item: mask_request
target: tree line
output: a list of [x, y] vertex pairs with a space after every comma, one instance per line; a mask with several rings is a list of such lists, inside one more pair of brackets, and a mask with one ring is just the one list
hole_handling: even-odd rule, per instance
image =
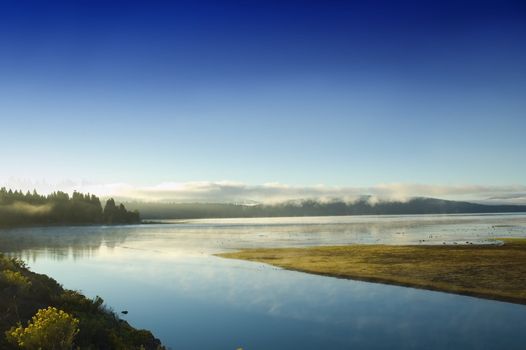
[[23, 193], [22, 191], [7, 189], [3, 186], [0, 190], [0, 227], [31, 225], [104, 224], [131, 224], [140, 222], [140, 216], [138, 211], [128, 211], [122, 203], [117, 205], [113, 198], [108, 199], [103, 207], [99, 198], [92, 194], [85, 194], [74, 191], [71, 196], [67, 193], [59, 191], [46, 195], [40, 195], [36, 191]]

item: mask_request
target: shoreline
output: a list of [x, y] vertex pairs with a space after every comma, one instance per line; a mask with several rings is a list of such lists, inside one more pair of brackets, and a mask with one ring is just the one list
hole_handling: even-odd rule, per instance
[[481, 216], [516, 215], [526, 215], [526, 211], [495, 211], [485, 212], [467, 211], [465, 212], [430, 212], [412, 213], [408, 212], [404, 213], [391, 213], [387, 214], [373, 213], [338, 214], [316, 215], [273, 215], [261, 216], [257, 215], [251, 216], [191, 216], [171, 217], [155, 218], [153, 219], [149, 218], [141, 219], [144, 221], [173, 220], [182, 221], [205, 220], [232, 219], [263, 219], [302, 218], [317, 218], [340, 217], [403, 217], [410, 216], [414, 217], [427, 216], [476, 216], [483, 215]]
[[275, 248], [242, 250], [238, 252], [215, 254], [220, 257], [264, 263], [288, 270], [330, 277], [399, 286], [455, 294], [526, 305], [526, 239], [497, 238], [505, 244], [499, 245], [405, 245], [400, 246], [375, 245], [321, 246], [297, 248]]
[[107, 347], [116, 348], [159, 350], [166, 349], [158, 338], [149, 330], [137, 328], [129, 324], [127, 320], [120, 318], [117, 313], [104, 303], [103, 299], [97, 296], [93, 300], [78, 291], [66, 289], [50, 276], [31, 271], [22, 260], [9, 257], [0, 252], [0, 311], [3, 315], [0, 319], [0, 349], [14, 349], [19, 348], [6, 339], [6, 332], [20, 325], [25, 327], [35, 314], [40, 310], [52, 307], [65, 312], [80, 321], [79, 331], [74, 340], [74, 344], [80, 348], [103, 348]]

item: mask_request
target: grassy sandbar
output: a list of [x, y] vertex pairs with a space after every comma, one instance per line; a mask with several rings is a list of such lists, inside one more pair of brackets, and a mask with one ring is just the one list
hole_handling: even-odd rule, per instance
[[517, 303], [526, 304], [526, 239], [499, 239], [504, 241], [504, 245], [467, 245], [443, 246], [407, 245], [403, 246], [385, 245], [361, 245], [266, 249], [252, 249], [218, 255], [224, 257], [266, 263], [287, 269], [316, 274], [345, 278], [413, 287], [468, 295]]

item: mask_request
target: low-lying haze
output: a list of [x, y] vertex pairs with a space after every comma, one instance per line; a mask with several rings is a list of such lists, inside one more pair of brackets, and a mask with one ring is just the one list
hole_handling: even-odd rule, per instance
[[252, 185], [238, 182], [222, 181], [166, 182], [154, 185], [136, 185], [125, 183], [98, 183], [66, 181], [56, 184], [50, 184], [43, 182], [20, 181], [11, 179], [0, 184], [9, 188], [18, 189], [25, 191], [35, 189], [43, 194], [58, 190], [69, 192], [75, 191], [92, 193], [104, 197], [114, 197], [122, 200], [152, 202], [183, 202], [232, 203], [276, 203], [294, 200], [311, 199], [322, 201], [341, 200], [352, 202], [364, 196], [370, 196], [369, 200], [372, 205], [376, 201], [404, 201], [414, 197], [431, 197], [444, 199], [469, 201], [492, 204], [526, 204], [526, 185], [496, 186], [468, 185], [439, 185], [400, 183], [379, 184], [367, 187], [341, 187], [324, 185], [306, 186], [296, 186], [279, 183], [267, 183], [259, 185]]

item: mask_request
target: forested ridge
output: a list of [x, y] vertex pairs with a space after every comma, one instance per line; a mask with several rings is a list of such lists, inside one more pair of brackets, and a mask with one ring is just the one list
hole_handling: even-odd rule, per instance
[[337, 200], [324, 202], [313, 200], [296, 201], [273, 204], [264, 204], [248, 205], [225, 203], [152, 203], [130, 202], [125, 204], [130, 208], [138, 210], [145, 219], [186, 219], [209, 218], [239, 218], [262, 217], [330, 216], [353, 215], [392, 215], [443, 214], [482, 213], [509, 213], [526, 212], [526, 205], [500, 205], [496, 204], [490, 205], [430, 198], [414, 198], [404, 202], [396, 201], [385, 201], [372, 204], [367, 197], [363, 198], [354, 202], [346, 202]]
[[128, 211], [122, 203], [117, 205], [112, 198], [108, 199], [103, 207], [99, 198], [92, 194], [85, 194], [74, 191], [71, 196], [67, 193], [59, 191], [46, 195], [40, 195], [36, 191], [23, 193], [22, 191], [7, 189], [3, 186], [0, 190], [0, 227], [8, 227], [32, 225], [64, 225], [69, 224], [73, 225], [94, 224], [131, 224], [140, 222], [140, 216], [138, 211]]

